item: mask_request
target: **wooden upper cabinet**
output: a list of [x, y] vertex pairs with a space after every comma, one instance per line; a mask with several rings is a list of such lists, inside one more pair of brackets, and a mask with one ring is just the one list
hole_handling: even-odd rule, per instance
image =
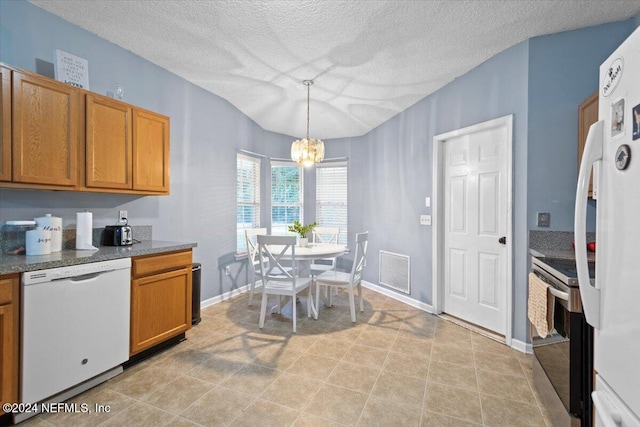
[[134, 109], [133, 114], [133, 128], [134, 132], [133, 141], [133, 189], [167, 193], [169, 192], [169, 118], [155, 113]]
[[169, 165], [170, 121], [168, 117], [107, 97], [83, 90], [49, 78], [0, 63], [0, 188], [84, 191], [152, 195], [169, 195]]
[[97, 188], [132, 189], [133, 185], [132, 174], [133, 157], [132, 134], [132, 110], [130, 106], [110, 98], [92, 94], [86, 94], [86, 186]]
[[[578, 172], [579, 170], [586, 141], [590, 126], [594, 123], [598, 121], [598, 108], [599, 94], [597, 90], [578, 106], [578, 121], [579, 119], [578, 128]], [[593, 174], [591, 174], [588, 192], [588, 197], [593, 197]]]
[[80, 113], [80, 90], [69, 85], [31, 74], [25, 74], [13, 71], [13, 115], [12, 119], [13, 153], [12, 161], [13, 182], [62, 186], [76, 186], [78, 182], [78, 150], [80, 145], [83, 123]]
[[11, 181], [11, 70], [0, 66], [0, 77], [1, 81], [0, 92], [0, 181]]

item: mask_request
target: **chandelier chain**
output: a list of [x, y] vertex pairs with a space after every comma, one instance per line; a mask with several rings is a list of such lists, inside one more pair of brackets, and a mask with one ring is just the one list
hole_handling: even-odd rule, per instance
[[307, 84], [307, 92], [308, 90], [307, 99], [307, 128], [306, 137], [308, 141], [309, 139], [309, 127], [310, 107], [310, 87], [312, 83], [307, 83], [305, 81], [305, 84]]
[[303, 82], [307, 87], [307, 127], [306, 138], [294, 141], [291, 148], [291, 156], [292, 160], [305, 166], [310, 166], [316, 163], [320, 163], [324, 158], [324, 143], [319, 139], [310, 139], [310, 86], [315, 82], [312, 80], [304, 80]]

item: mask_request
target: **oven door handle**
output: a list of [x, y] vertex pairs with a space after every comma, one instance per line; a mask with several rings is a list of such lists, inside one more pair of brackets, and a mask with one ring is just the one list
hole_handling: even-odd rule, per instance
[[557, 298], [565, 301], [569, 301], [569, 294], [565, 292], [563, 292], [557, 289], [552, 286], [549, 286], [549, 291], [553, 296]]

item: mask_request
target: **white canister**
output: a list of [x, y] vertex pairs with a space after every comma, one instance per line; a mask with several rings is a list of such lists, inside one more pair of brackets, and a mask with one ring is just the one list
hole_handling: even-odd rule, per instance
[[51, 253], [51, 231], [47, 230], [38, 229], [34, 230], [30, 230], [26, 232], [26, 255], [45, 255]]
[[62, 250], [62, 218], [54, 217], [50, 214], [47, 214], [43, 217], [35, 218], [36, 224], [38, 229], [47, 230], [51, 231], [51, 252], [58, 252]]

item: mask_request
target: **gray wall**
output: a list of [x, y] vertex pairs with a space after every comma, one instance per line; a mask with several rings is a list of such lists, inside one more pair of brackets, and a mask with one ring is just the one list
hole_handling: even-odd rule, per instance
[[[363, 137], [329, 141], [326, 150], [335, 156], [346, 156], [350, 158], [349, 213], [350, 234], [364, 229], [372, 232], [365, 279], [374, 283], [378, 281], [378, 250], [384, 250], [411, 255], [412, 298], [432, 305], [431, 260], [431, 228], [418, 225], [419, 214], [432, 213], [424, 204], [424, 198], [432, 194], [432, 138], [437, 134], [514, 113], [514, 214], [513, 223], [514, 253], [513, 280], [514, 315], [513, 334], [516, 339], [528, 342], [528, 322], [526, 316], [528, 257], [528, 230], [536, 228], [533, 223], [536, 211], [551, 212], [552, 230], [572, 231], [577, 167], [577, 105], [598, 87], [598, 66], [634, 28], [633, 19], [622, 22], [535, 38], [508, 49], [409, 108]], [[594, 206], [590, 206], [590, 230], [595, 229]]]
[[432, 196], [432, 140], [435, 135], [510, 114], [514, 114], [514, 133], [513, 146], [515, 215], [514, 220], [515, 288], [516, 319], [519, 327], [515, 331], [516, 338], [524, 341], [526, 325], [522, 317], [526, 302], [526, 288], [525, 284], [527, 243], [526, 208], [527, 148], [527, 112], [528, 42], [524, 42], [497, 55], [401, 113], [363, 137], [329, 141], [326, 148], [332, 155], [349, 157], [349, 226], [350, 234], [364, 230], [370, 230], [369, 252], [365, 280], [378, 284], [378, 252], [382, 250], [410, 255], [411, 259], [411, 297], [432, 305], [431, 261], [432, 228], [419, 225], [419, 215], [431, 213], [431, 208], [425, 208], [425, 197]]
[[[573, 231], [574, 208], [578, 166], [577, 159], [577, 139], [578, 119], [577, 106], [585, 99], [598, 89], [599, 66], [632, 31], [634, 27], [632, 20], [534, 38], [529, 41], [529, 80], [528, 187], [536, 190], [528, 192], [528, 223], [530, 229], [565, 231]], [[536, 212], [551, 212], [551, 225], [548, 229], [536, 227]], [[588, 219], [588, 231], [595, 231], [595, 202], [589, 202]]]
[[[349, 158], [349, 241], [357, 231], [371, 231], [366, 281], [378, 283], [378, 250], [384, 250], [411, 255], [412, 298], [431, 305], [431, 227], [419, 226], [419, 215], [431, 213], [424, 205], [424, 197], [432, 195], [432, 140], [435, 135], [505, 115], [514, 114], [514, 326], [514, 338], [527, 341], [526, 300], [526, 279], [528, 267], [528, 232], [534, 211], [551, 211], [553, 229], [570, 229], [576, 168], [577, 104], [597, 87], [593, 75], [606, 50], [614, 48], [640, 21], [640, 14], [634, 20], [534, 39], [507, 49], [362, 137], [325, 141], [329, 157]], [[116, 46], [23, 1], [0, 1], [0, 61], [52, 77], [54, 49], [61, 49], [89, 60], [91, 90], [103, 94], [114, 90], [117, 82], [125, 88], [124, 101], [171, 116], [171, 194], [168, 198], [37, 191], [0, 190], [0, 220], [33, 218], [47, 212], [63, 217], [66, 227], [72, 227], [77, 210], [92, 210], [96, 227], [114, 223], [118, 209], [128, 209], [132, 224], [153, 224], [155, 240], [197, 241], [194, 260], [203, 264], [203, 300], [246, 284], [245, 270], [235, 259], [235, 154], [240, 149], [287, 159], [292, 137], [266, 132], [224, 100]], [[313, 202], [314, 172], [306, 172], [306, 221], [314, 220]], [[565, 168], [541, 168], [540, 158], [559, 157]], [[232, 265], [232, 277], [225, 277], [221, 272], [225, 265]], [[268, 205], [264, 204], [263, 220], [269, 220]], [[265, 179], [263, 200], [270, 199]], [[550, 103], [554, 113], [549, 118]]]
[[[93, 212], [95, 228], [115, 223], [118, 209], [128, 209], [131, 224], [153, 225], [153, 238], [159, 240], [198, 242], [198, 247], [194, 251], [194, 260], [203, 264], [203, 300], [247, 283], [245, 271], [235, 260], [236, 226], [236, 153], [238, 149], [261, 152], [267, 155], [283, 155], [282, 147], [289, 146], [292, 138], [264, 131], [225, 100], [204, 90], [129, 52], [24, 1], [0, 1], [0, 61], [28, 70], [53, 77], [54, 49], [60, 49], [88, 60], [91, 91], [99, 93], [114, 92], [117, 82], [124, 87], [124, 101], [171, 116], [171, 196], [137, 196], [39, 191], [0, 190], [0, 223], [13, 219], [29, 219], [49, 213], [62, 217], [65, 228], [74, 227], [76, 212], [86, 209]], [[221, 274], [222, 268], [230, 262], [233, 273], [229, 278]]]

